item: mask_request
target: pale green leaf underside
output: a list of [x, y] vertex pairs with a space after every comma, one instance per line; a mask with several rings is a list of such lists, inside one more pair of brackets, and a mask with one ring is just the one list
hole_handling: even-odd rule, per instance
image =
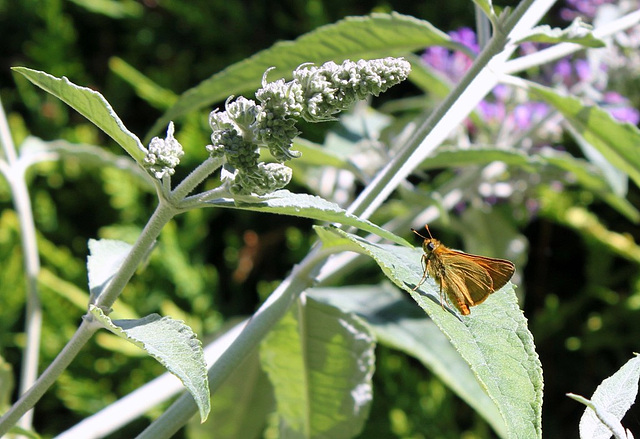
[[99, 308], [91, 305], [89, 311], [109, 331], [143, 349], [182, 381], [186, 389], [190, 392], [199, 408], [201, 420], [206, 420], [210, 410], [210, 397], [206, 365], [201, 344], [189, 326], [180, 321], [174, 320], [168, 317], [162, 317], [157, 314], [152, 314], [140, 319], [130, 320], [112, 320]]
[[[598, 410], [611, 416], [613, 421], [619, 423], [636, 399], [638, 391], [638, 383], [640, 379], [640, 356], [635, 356], [610, 377], [606, 379], [599, 385], [591, 398], [591, 402]], [[593, 409], [587, 408], [584, 413], [580, 421], [580, 437], [586, 439], [609, 439], [611, 436], [611, 432], [603, 423], [599, 421]]]
[[380, 285], [351, 286], [331, 288], [315, 288], [307, 292], [310, 296], [320, 301], [331, 304], [347, 312], [355, 313], [366, 321], [373, 331], [379, 343], [398, 349], [418, 359], [454, 391], [475, 410], [482, 415], [501, 437], [506, 437], [505, 425], [498, 410], [473, 374], [469, 366], [458, 353], [437, 326], [425, 314], [421, 309], [405, 299], [400, 291], [390, 283], [386, 282]]
[[32, 164], [61, 159], [75, 159], [86, 165], [97, 167], [112, 167], [120, 170], [134, 178], [141, 188], [153, 192], [154, 187], [149, 174], [134, 161], [124, 155], [115, 154], [104, 148], [96, 145], [72, 143], [64, 140], [46, 141], [36, 137], [30, 136], [25, 139], [20, 148], [20, 159]]
[[336, 308], [303, 295], [267, 336], [261, 345], [261, 361], [274, 387], [281, 424], [281, 437], [346, 439], [358, 434], [362, 428], [367, 417], [372, 395], [371, 379], [373, 374], [375, 341], [364, 324], [359, 319]]
[[[610, 439], [612, 433], [615, 439], [633, 439], [632, 436], [627, 436], [623, 427], [619, 420], [615, 416], [608, 412], [603, 408], [595, 404], [591, 401], [579, 395], [569, 393], [567, 396], [581, 403], [587, 407], [586, 411], [590, 409], [594, 417], [598, 422], [602, 428], [601, 432], [596, 430], [585, 433], [581, 430], [580, 439]], [[589, 424], [595, 424], [594, 422], [589, 422]]]
[[333, 24], [323, 26], [292, 41], [279, 42], [247, 59], [233, 65], [218, 73], [182, 94], [174, 106], [169, 109], [156, 123], [151, 130], [151, 134], [156, 133], [170, 121], [186, 113], [224, 100], [231, 95], [237, 95], [247, 92], [252, 93], [260, 87], [263, 73], [272, 66], [276, 68], [269, 73], [269, 79], [290, 78], [293, 70], [303, 63], [321, 64], [330, 60], [341, 62], [346, 59], [371, 59], [404, 54], [433, 45], [457, 47], [446, 34], [433, 27], [429, 22], [398, 14], [383, 14], [375, 13], [364, 17], [348, 17]]
[[586, 105], [575, 97], [563, 96], [551, 89], [532, 83], [528, 83], [531, 91], [543, 99], [561, 113], [577, 132], [612, 164], [627, 174], [636, 184], [640, 186], [640, 154], [638, 148], [640, 144], [640, 132], [637, 127], [630, 124], [616, 121], [608, 112], [597, 106]]
[[88, 88], [78, 86], [69, 81], [66, 77], [58, 78], [43, 72], [21, 67], [14, 67], [13, 70], [21, 74], [34, 84], [58, 98], [73, 108], [94, 124], [114, 140], [141, 165], [146, 154], [146, 149], [135, 134], [131, 133], [124, 125], [111, 106], [101, 94]]
[[320, 237], [324, 240], [330, 234], [352, 241], [352, 250], [372, 256], [387, 277], [397, 285], [410, 293], [412, 297], [427, 313], [463, 357], [498, 408], [506, 425], [507, 438], [541, 438], [542, 370], [534, 344], [511, 284], [494, 293], [481, 305], [473, 307], [469, 316], [462, 317], [449, 306], [445, 310], [440, 306], [439, 290], [432, 279], [428, 279], [417, 292], [412, 290], [422, 277], [421, 250], [393, 245], [375, 244], [335, 228], [315, 226], [317, 231], [324, 230]]
[[119, 270], [130, 251], [132, 246], [128, 243], [116, 240], [105, 239], [99, 240], [90, 239], [88, 245], [90, 253], [87, 259], [87, 265], [89, 285], [92, 299], [94, 302], [107, 285], [110, 280]]
[[554, 44], [565, 42], [579, 44], [586, 47], [593, 48], [601, 48], [605, 46], [605, 42], [595, 37], [591, 31], [592, 27], [584, 23], [579, 19], [575, 19], [570, 26], [564, 29], [556, 28], [552, 28], [548, 25], [544, 25], [533, 28], [530, 34], [518, 41], [518, 43], [527, 42], [532, 42]]
[[296, 216], [331, 222], [335, 222], [345, 225], [356, 227], [402, 245], [409, 245], [405, 240], [386, 230], [370, 222], [349, 214], [336, 204], [317, 196], [293, 193], [286, 190], [280, 190], [264, 196], [246, 197], [234, 200], [225, 198], [213, 200], [207, 203], [212, 206], [233, 208], [263, 212]]

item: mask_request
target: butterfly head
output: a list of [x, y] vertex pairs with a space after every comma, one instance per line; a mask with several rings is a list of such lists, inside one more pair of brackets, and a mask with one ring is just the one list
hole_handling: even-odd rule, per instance
[[438, 240], [433, 238], [427, 225], [424, 225], [429, 235], [429, 237], [424, 236], [418, 232], [414, 229], [411, 229], [415, 234], [422, 238], [423, 238], [423, 242], [422, 246], [424, 253], [428, 256], [432, 254], [441, 244]]

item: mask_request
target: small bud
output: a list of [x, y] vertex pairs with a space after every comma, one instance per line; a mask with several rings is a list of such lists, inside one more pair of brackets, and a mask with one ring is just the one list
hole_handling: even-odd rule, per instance
[[240, 97], [233, 101], [228, 100], [225, 106], [227, 115], [243, 133], [250, 136], [256, 121], [257, 116], [263, 109], [253, 101], [240, 96]]
[[168, 126], [166, 138], [162, 139], [155, 137], [151, 140], [144, 162], [147, 168], [157, 179], [161, 179], [165, 176], [174, 174], [174, 168], [179, 164], [180, 159], [184, 154], [182, 146], [174, 137], [174, 125], [171, 121]]
[[248, 172], [238, 172], [235, 178], [234, 183], [231, 187], [231, 192], [235, 194], [250, 195], [248, 194], [264, 195], [282, 188], [288, 184], [292, 176], [292, 170], [288, 167], [279, 163], [259, 163], [257, 167], [253, 170]]

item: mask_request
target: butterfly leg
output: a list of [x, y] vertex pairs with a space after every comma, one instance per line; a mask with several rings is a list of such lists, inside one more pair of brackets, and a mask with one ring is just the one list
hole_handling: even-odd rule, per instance
[[428, 266], [428, 262], [426, 258], [426, 255], [422, 255], [421, 262], [421, 263], [423, 270], [423, 275], [421, 279], [417, 285], [413, 288], [413, 291], [415, 291], [423, 284], [426, 279], [428, 275], [428, 269], [427, 271]]

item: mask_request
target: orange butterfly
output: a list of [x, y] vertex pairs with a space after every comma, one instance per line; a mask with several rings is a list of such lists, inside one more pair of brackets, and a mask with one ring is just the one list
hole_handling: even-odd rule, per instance
[[421, 261], [424, 270], [423, 277], [413, 290], [417, 290], [424, 282], [429, 275], [440, 285], [440, 301], [444, 308], [444, 292], [455, 307], [464, 315], [470, 315], [469, 308], [483, 302], [490, 294], [503, 287], [511, 278], [516, 270], [513, 263], [507, 260], [474, 255], [454, 250], [448, 248], [432, 237], [428, 225], [424, 225], [430, 238], [423, 236], [414, 229], [410, 229], [424, 240], [422, 246], [424, 252]]

